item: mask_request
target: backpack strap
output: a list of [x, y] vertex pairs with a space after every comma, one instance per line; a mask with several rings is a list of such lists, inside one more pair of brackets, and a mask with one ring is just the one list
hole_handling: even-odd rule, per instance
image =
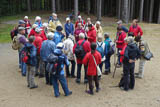
[[83, 40], [83, 43], [82, 41], [81, 45], [82, 47], [85, 42], [85, 40]]

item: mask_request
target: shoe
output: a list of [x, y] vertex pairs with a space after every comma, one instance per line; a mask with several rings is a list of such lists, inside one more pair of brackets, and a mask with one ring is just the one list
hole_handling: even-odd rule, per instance
[[70, 75], [65, 76], [68, 78], [72, 76]]
[[76, 83], [80, 84], [80, 79], [76, 79]]
[[36, 86], [30, 87], [30, 89], [38, 88], [38, 85], [34, 85]]
[[142, 79], [142, 77], [138, 75], [135, 75], [135, 78]]
[[89, 90], [85, 92], [88, 94], [93, 95], [95, 94]]
[[135, 75], [139, 75], [139, 73], [134, 73]]
[[86, 78], [84, 81], [84, 84], [87, 84], [88, 82], [88, 80]]
[[74, 75], [72, 75], [71, 78], [76, 78], [76, 76]]
[[25, 75], [27, 74], [22, 74], [23, 77], [27, 76]]
[[96, 90], [97, 94], [101, 89], [99, 88], [97, 88]]
[[68, 96], [72, 95], [72, 91], [71, 91], [66, 95], [64, 96]]
[[28, 84], [27, 87], [30, 87]]
[[107, 75], [109, 75], [109, 73], [110, 72], [106, 71], [102, 74]]

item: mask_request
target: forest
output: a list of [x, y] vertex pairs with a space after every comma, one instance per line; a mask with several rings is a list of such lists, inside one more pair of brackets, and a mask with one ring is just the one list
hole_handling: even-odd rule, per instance
[[24, 12], [41, 11], [50, 11], [58, 13], [65, 12], [70, 12], [74, 11], [75, 17], [76, 19], [78, 12], [79, 12], [87, 14], [93, 14], [97, 16], [97, 20], [101, 20], [102, 15], [103, 16], [110, 17], [115, 17], [122, 20], [126, 23], [127, 23], [131, 20], [136, 18], [137, 19], [141, 22], [142, 21], [152, 23], [160, 23], [160, 0], [1, 0], [0, 7], [0, 17], [2, 16], [6, 16], [20, 14]]

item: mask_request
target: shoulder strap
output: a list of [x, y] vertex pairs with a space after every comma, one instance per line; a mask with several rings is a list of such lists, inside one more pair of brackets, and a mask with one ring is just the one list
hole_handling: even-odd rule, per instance
[[83, 40], [83, 43], [82, 41], [81, 45], [82, 47], [85, 42], [85, 40]]
[[97, 66], [97, 64], [94, 56], [92, 55], [95, 65]]

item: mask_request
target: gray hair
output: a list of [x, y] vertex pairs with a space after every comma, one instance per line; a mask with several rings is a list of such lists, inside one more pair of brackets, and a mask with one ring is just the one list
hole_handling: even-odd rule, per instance
[[54, 36], [54, 33], [50, 32], [47, 34], [47, 36], [48, 40], [52, 40]]
[[134, 42], [134, 38], [130, 36], [130, 37], [127, 38], [127, 42], [129, 43], [133, 43]]
[[107, 32], [105, 32], [104, 35], [105, 38], [107, 38], [111, 35]]
[[84, 39], [85, 37], [84, 33], [80, 33], [79, 35], [79, 39]]
[[35, 39], [35, 37], [34, 36], [30, 36], [28, 40], [29, 40], [30, 43], [33, 43]]

